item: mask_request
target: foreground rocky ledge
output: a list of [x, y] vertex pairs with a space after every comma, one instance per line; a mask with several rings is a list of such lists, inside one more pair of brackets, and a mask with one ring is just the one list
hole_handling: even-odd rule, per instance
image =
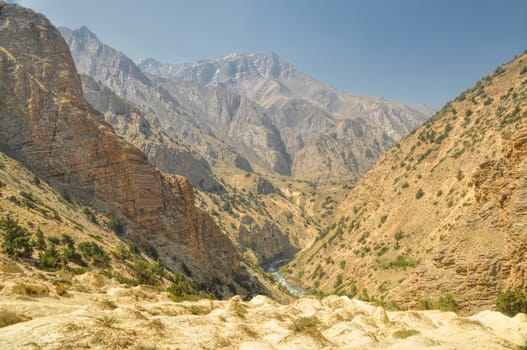
[[61, 289], [21, 278], [5, 280], [0, 283], [0, 321], [8, 323], [13, 320], [19, 322], [0, 328], [0, 349], [265, 349], [516, 349], [527, 342], [527, 316], [521, 313], [512, 319], [497, 312], [487, 311], [468, 317], [460, 317], [451, 312], [429, 311], [409, 311], [391, 312], [358, 300], [351, 300], [346, 297], [330, 296], [320, 300], [313, 297], [304, 297], [284, 306], [264, 296], [258, 296], [246, 303], [236, 296], [227, 301], [205, 300], [176, 303], [169, 300], [167, 294], [144, 287], [124, 288], [105, 280], [101, 275], [89, 273], [76, 277], [78, 281], [63, 294]]

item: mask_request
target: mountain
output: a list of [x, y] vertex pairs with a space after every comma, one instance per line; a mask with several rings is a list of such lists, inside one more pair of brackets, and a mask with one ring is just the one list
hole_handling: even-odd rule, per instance
[[377, 164], [359, 181], [336, 211], [334, 226], [327, 227], [318, 241], [289, 264], [292, 275], [309, 277], [303, 281], [312, 288], [328, 293], [342, 293], [398, 303], [402, 308], [429, 304], [431, 299], [452, 298], [463, 312], [471, 312], [494, 307], [497, 296], [502, 290], [527, 287], [525, 256], [527, 240], [525, 167], [527, 163], [527, 52], [503, 65], [448, 104], [430, 120], [402, 140], [381, 158]]
[[[223, 69], [212, 65], [201, 66], [191, 75], [180, 78], [164, 74], [162, 70], [148, 69], [154, 65], [153, 60], [143, 61], [140, 66], [152, 74], [144, 73], [129, 59], [120, 52], [103, 44], [86, 27], [75, 30], [61, 29], [63, 34], [71, 49], [79, 70], [111, 88], [118, 95], [154, 113], [167, 133], [177, 136], [195, 149], [212, 164], [225, 164], [230, 168], [239, 158], [247, 160], [250, 166], [245, 168], [312, 181], [338, 181], [344, 178], [357, 178], [373, 165], [378, 157], [392, 145], [395, 140], [416, 126], [427, 117], [424, 113], [394, 104], [372, 102], [376, 99], [358, 98], [361, 102], [353, 106], [353, 117], [342, 116], [346, 107], [341, 108], [341, 112], [329, 110], [313, 97], [307, 100], [291, 93], [293, 87], [303, 93], [300, 81], [304, 84], [317, 84], [328, 91], [337, 92], [289, 67], [299, 78], [288, 83], [290, 87], [275, 88], [277, 84], [284, 84], [275, 79], [261, 81], [256, 77], [262, 75], [270, 79], [277, 74], [270, 65], [230, 73], [238, 76], [245, 86], [261, 90], [235, 89], [223, 80], [209, 77], [213, 69]], [[348, 95], [342, 93], [342, 98], [351, 99]], [[268, 69], [262, 73], [258, 73], [258, 69]], [[375, 108], [382, 105], [383, 112]], [[283, 62], [275, 55], [271, 55], [278, 61]], [[313, 96], [323, 92], [317, 91]], [[192, 76], [195, 82], [189, 81]]]
[[151, 59], [137, 61], [139, 68], [146, 72], [174, 80], [192, 80], [208, 86], [221, 86], [236, 90], [264, 107], [270, 107], [284, 104], [292, 100], [302, 100], [332, 114], [342, 120], [363, 118], [382, 128], [383, 132], [396, 141], [417, 127], [430, 116], [424, 108], [415, 108], [387, 101], [381, 98], [375, 98], [356, 95], [338, 90], [312, 78], [299, 71], [291, 64], [273, 52], [260, 54], [232, 54], [225, 57], [213, 60], [202, 60], [194, 63], [176, 64], [164, 64]]
[[224, 161], [230, 166], [240, 166], [251, 172], [252, 168], [244, 158], [250, 158], [251, 164], [284, 174], [289, 174], [289, 162], [285, 153], [277, 130], [273, 127], [261, 108], [244, 97], [223, 89], [207, 88], [198, 84], [186, 83], [177, 83], [164, 79], [143, 74], [131, 60], [120, 52], [103, 44], [85, 26], [73, 31], [66, 28], [60, 29], [70, 47], [79, 71], [88, 75], [112, 89], [117, 95], [128, 100], [156, 116], [164, 130], [171, 136], [178, 137], [202, 154], [204, 158], [213, 164]]
[[116, 135], [112, 127], [104, 121], [104, 116], [90, 105], [83, 96], [81, 81], [66, 43], [57, 29], [44, 17], [28, 9], [12, 4], [2, 4], [0, 11], [0, 73], [2, 77], [0, 88], [0, 150], [23, 164], [40, 177], [64, 193], [66, 197], [112, 218], [124, 239], [131, 240], [140, 248], [153, 250], [164, 265], [172, 270], [181, 271], [216, 295], [223, 296], [239, 293], [265, 292], [241, 264], [236, 250], [227, 236], [221, 232], [208, 215], [195, 207], [193, 188], [185, 178], [161, 173], [145, 159], [143, 152]]
[[83, 74], [81, 77], [84, 95], [88, 102], [104, 114], [106, 122], [112, 125], [116, 133], [142, 150], [150, 162], [163, 172], [185, 176], [195, 186], [207, 191], [220, 192], [224, 189], [215, 177], [207, 161], [180, 141], [162, 131], [155, 116], [144, 111], [116, 95], [112, 90], [88, 76]]

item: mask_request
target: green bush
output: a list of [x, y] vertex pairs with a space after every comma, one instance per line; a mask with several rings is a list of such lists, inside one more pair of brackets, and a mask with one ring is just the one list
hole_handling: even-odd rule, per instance
[[423, 298], [425, 299], [420, 299], [418, 303], [418, 309], [425, 310], [430, 310], [434, 308], [434, 306], [431, 300], [427, 298]]
[[417, 190], [415, 197], [416, 195], [416, 199], [419, 199], [423, 197], [425, 193], [424, 192], [420, 187], [418, 190], [418, 192]]
[[9, 215], [0, 219], [0, 231], [2, 232], [4, 240], [2, 247], [9, 257], [20, 257], [24, 258], [31, 257], [33, 250], [33, 248], [30, 243], [29, 234], [26, 229], [18, 225], [18, 221], [13, 219]]
[[509, 290], [500, 293], [497, 299], [496, 306], [497, 310], [508, 316], [513, 316], [519, 313], [527, 313], [527, 294], [522, 291], [518, 289], [513, 291]]
[[199, 291], [195, 285], [189, 280], [182, 275], [178, 273], [174, 273], [168, 276], [168, 278], [172, 283], [170, 287], [166, 290], [171, 294], [171, 299], [177, 302], [185, 300], [193, 300], [198, 299], [201, 297], [211, 297], [204, 293]]
[[95, 224], [98, 224], [96, 216], [89, 208], [85, 207], [82, 210], [82, 211], [86, 216], [88, 220]]
[[91, 260], [95, 264], [101, 266], [109, 266], [110, 259], [108, 255], [101, 246], [94, 242], [83, 242], [78, 245], [79, 250], [80, 250], [82, 255], [87, 259]]
[[65, 234], [62, 235], [61, 243], [70, 249], [74, 250], [74, 242], [73, 238], [69, 235]]
[[124, 233], [124, 227], [117, 218], [111, 218], [108, 223], [108, 227], [112, 230], [115, 231], [113, 232], [119, 236], [122, 236]]
[[153, 285], [157, 285], [161, 283], [161, 279], [163, 275], [164, 270], [160, 264], [156, 264], [152, 265], [145, 260], [138, 258], [133, 261], [132, 266], [133, 272], [138, 284]]
[[54, 244], [51, 244], [48, 249], [44, 251], [39, 253], [38, 267], [43, 270], [54, 271], [60, 269], [63, 263], [62, 257], [61, 257]]
[[451, 311], [455, 312], [457, 310], [458, 306], [457, 302], [454, 299], [451, 294], [445, 294], [439, 298], [437, 304], [437, 308], [442, 311]]
[[36, 236], [34, 240], [31, 243], [34, 248], [38, 250], [44, 250], [47, 248], [47, 244], [42, 231], [40, 229], [37, 229]]

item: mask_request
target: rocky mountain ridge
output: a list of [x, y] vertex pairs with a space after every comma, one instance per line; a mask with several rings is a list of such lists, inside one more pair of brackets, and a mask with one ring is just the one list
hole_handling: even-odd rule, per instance
[[[315, 96], [333, 90], [325, 85], [305, 76], [274, 54], [271, 58], [251, 55], [255, 60], [276, 62], [260, 65], [246, 63], [249, 68], [231, 72], [226, 68], [196, 63], [197, 72], [182, 77], [165, 74], [163, 79], [154, 73], [164, 74], [162, 70], [146, 69], [152, 65], [142, 63], [146, 73], [138, 73], [139, 68], [121, 53], [101, 43], [86, 27], [75, 30], [62, 29], [62, 33], [68, 42], [75, 58], [78, 69], [111, 88], [116, 94], [153, 111], [160, 121], [161, 126], [171, 135], [175, 135], [192, 146], [213, 164], [226, 159], [229, 167], [240, 156], [248, 160], [252, 168], [306, 180], [317, 181], [340, 180], [344, 178], [356, 178], [363, 174], [394, 141], [425, 120], [427, 116], [419, 111], [378, 99], [356, 98], [344, 94], [342, 98], [360, 102], [341, 115], [317, 102]], [[293, 77], [286, 90], [295, 89], [295, 94], [274, 89], [273, 85], [282, 84], [273, 77], [278, 75], [282, 80], [285, 75]], [[224, 82], [228, 72], [239, 80], [233, 80], [245, 86], [261, 90], [255, 91], [234, 87]], [[305, 92], [301, 85], [310, 83], [319, 90]], [[217, 70], [217, 75], [225, 78], [205, 78], [213, 68]], [[238, 55], [230, 58], [239, 60]], [[300, 98], [301, 94], [311, 97]]]
[[426, 112], [428, 108], [415, 108], [391, 102], [379, 97], [368, 97], [340, 91], [306, 75], [275, 53], [271, 52], [258, 54], [233, 54], [213, 60], [202, 60], [197, 62], [180, 64], [164, 64], [153, 59], [137, 60], [138, 67], [146, 72], [177, 81], [184, 80], [196, 81], [204, 85], [228, 87], [237, 91], [265, 107], [277, 106], [292, 101], [301, 100], [317, 107], [341, 119], [353, 119], [362, 118], [381, 128], [391, 139], [398, 140], [418, 126], [430, 116]]

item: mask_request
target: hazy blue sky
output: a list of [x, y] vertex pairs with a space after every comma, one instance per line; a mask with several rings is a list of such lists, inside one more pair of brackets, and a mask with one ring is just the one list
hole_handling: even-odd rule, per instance
[[234, 52], [257, 52], [274, 51], [311, 76], [342, 89], [365, 95], [383, 96], [392, 100], [408, 103], [425, 103], [439, 107], [501, 64], [527, 49], [527, 0], [279, 0], [90, 0], [21, 0], [20, 3], [45, 14], [55, 25], [76, 28], [85, 24], [104, 42], [119, 49], [132, 58], [151, 57], [167, 62], [186, 62], [204, 58], [215, 58]]

